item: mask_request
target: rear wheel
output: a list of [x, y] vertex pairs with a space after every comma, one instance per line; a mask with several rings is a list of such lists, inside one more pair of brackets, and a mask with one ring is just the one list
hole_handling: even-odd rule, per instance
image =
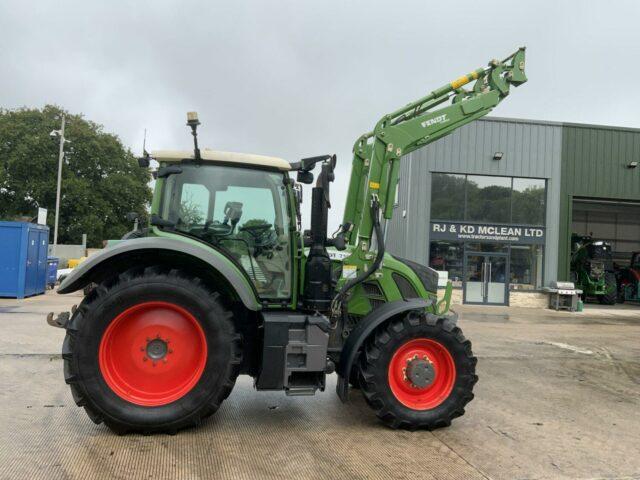
[[104, 423], [119, 434], [130, 431], [174, 433], [181, 428], [198, 424], [202, 419], [214, 413], [233, 387], [240, 365], [240, 337], [235, 334], [230, 313], [223, 305], [218, 294], [210, 291], [196, 278], [189, 278], [175, 270], [163, 272], [152, 267], [139, 272], [128, 271], [109, 285], [99, 285], [86, 297], [69, 322], [63, 349], [65, 379], [70, 385], [75, 402], [84, 408], [94, 423]]
[[463, 415], [465, 405], [473, 399], [473, 387], [477, 381], [475, 373], [476, 358], [472, 354], [470, 343], [452, 321], [431, 315], [411, 313], [404, 318], [393, 321], [378, 329], [368, 342], [360, 361], [360, 385], [366, 400], [383, 422], [393, 428], [419, 429], [431, 429], [449, 426], [453, 418]]

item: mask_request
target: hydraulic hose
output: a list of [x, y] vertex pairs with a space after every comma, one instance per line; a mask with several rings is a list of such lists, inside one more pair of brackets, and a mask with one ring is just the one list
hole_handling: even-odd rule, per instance
[[380, 267], [385, 251], [384, 237], [380, 223], [379, 214], [380, 206], [377, 198], [373, 198], [371, 206], [371, 210], [373, 221], [373, 225], [378, 245], [377, 254], [370, 268], [364, 271], [354, 278], [347, 281], [336, 295], [332, 301], [331, 310], [334, 315], [338, 313], [346, 294], [354, 287], [362, 283], [368, 278]]

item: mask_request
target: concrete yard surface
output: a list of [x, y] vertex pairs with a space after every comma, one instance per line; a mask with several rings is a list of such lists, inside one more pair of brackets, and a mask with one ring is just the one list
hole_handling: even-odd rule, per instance
[[335, 375], [329, 376], [327, 391], [312, 397], [287, 397], [282, 393], [255, 392], [250, 377], [239, 377], [234, 391], [217, 413], [199, 428], [182, 431], [177, 435], [114, 435], [102, 425], [95, 425], [73, 401], [68, 386], [64, 384], [60, 349], [64, 332], [45, 325], [47, 311], [61, 311], [82, 300], [78, 295], [60, 296], [50, 292], [43, 296], [22, 300], [0, 299], [0, 479], [112, 478], [133, 479], [185, 478], [230, 479], [473, 479], [640, 478], [640, 310], [630, 310], [624, 315], [556, 314], [545, 310], [461, 308], [459, 324], [474, 344], [480, 380], [475, 389], [476, 398], [468, 405], [466, 415], [456, 420], [451, 427], [431, 432], [392, 431], [379, 423], [356, 390], [351, 392], [351, 401], [345, 405], [335, 396]]

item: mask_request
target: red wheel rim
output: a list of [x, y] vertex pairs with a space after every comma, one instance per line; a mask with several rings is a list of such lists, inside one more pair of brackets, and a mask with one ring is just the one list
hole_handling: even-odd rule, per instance
[[[415, 410], [425, 410], [432, 409], [442, 404], [452, 391], [456, 377], [455, 364], [451, 355], [445, 346], [434, 340], [423, 338], [417, 338], [409, 341], [399, 347], [391, 359], [388, 370], [388, 381], [392, 392], [396, 399], [405, 406]], [[407, 369], [411, 361], [421, 360], [428, 362], [432, 368], [434, 373], [433, 381], [423, 388], [415, 386], [407, 376]]]
[[183, 308], [171, 303], [155, 301], [142, 303], [126, 309], [111, 322], [101, 340], [99, 350], [99, 366], [105, 382], [118, 396], [129, 402], [144, 406], [159, 406], [171, 403], [186, 395], [196, 384], [204, 371], [207, 357], [207, 346], [204, 331], [193, 315]]

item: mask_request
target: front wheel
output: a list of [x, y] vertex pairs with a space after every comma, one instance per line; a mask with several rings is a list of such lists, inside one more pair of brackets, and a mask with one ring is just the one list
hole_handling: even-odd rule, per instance
[[383, 422], [393, 428], [418, 429], [432, 429], [449, 426], [453, 419], [464, 414], [464, 406], [473, 399], [473, 388], [478, 378], [475, 373], [476, 359], [473, 355], [470, 341], [466, 340], [461, 331], [451, 320], [428, 314], [409, 313], [406, 317], [391, 322], [379, 328], [369, 340], [361, 357], [359, 368], [361, 388], [366, 400]]
[[617, 303], [623, 304], [626, 300], [626, 289], [628, 288], [628, 284], [625, 282], [618, 284], [617, 293]]
[[238, 374], [241, 357], [240, 337], [235, 334], [230, 313], [221, 302], [220, 295], [207, 289], [200, 280], [174, 270], [168, 271], [149, 268], [142, 271], [131, 270], [109, 283], [96, 286], [83, 301], [69, 322], [63, 348], [65, 381], [70, 385], [74, 399], [95, 423], [104, 423], [118, 433], [133, 431], [145, 433], [160, 432], [174, 433], [179, 429], [196, 424], [214, 412], [230, 392]]
[[614, 272], [605, 272], [605, 294], [598, 297], [599, 303], [606, 305], [615, 305], [618, 296], [617, 289], [617, 281]]

